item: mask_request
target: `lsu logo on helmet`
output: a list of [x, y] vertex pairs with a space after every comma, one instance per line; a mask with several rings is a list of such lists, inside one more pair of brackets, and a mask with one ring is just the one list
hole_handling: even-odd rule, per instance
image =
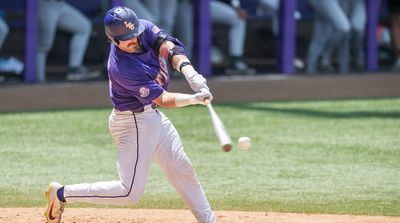
[[124, 23], [126, 27], [127, 28], [131, 30], [134, 30], [135, 27], [133, 23], [125, 21]]

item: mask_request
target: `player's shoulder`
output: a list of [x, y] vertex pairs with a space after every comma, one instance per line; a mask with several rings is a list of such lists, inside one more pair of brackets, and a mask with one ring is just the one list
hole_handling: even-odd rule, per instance
[[165, 31], [157, 26], [157, 25], [148, 20], [142, 19], [141, 18], [141, 22], [145, 28], [145, 32], [149, 33], [147, 34], [158, 35], [160, 32], [165, 33]]
[[[145, 31], [153, 31], [155, 30], [153, 29], [158, 29], [159, 32], [160, 29], [155, 24], [148, 20], [142, 19], [140, 19], [140, 21], [144, 27], [145, 29]], [[156, 32], [152, 32], [154, 33]]]

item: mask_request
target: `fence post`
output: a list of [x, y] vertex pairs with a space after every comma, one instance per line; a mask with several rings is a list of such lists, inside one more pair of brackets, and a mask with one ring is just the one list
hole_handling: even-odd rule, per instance
[[294, 63], [296, 52], [296, 23], [294, 15], [297, 1], [295, 0], [280, 0], [279, 17], [279, 25], [278, 40], [279, 48], [277, 54], [277, 59], [280, 72], [287, 74], [292, 74], [294, 71]]
[[367, 10], [367, 25], [366, 29], [365, 54], [365, 59], [366, 69], [369, 71], [374, 71], [378, 70], [378, 59], [377, 54], [378, 48], [377, 43], [377, 39], [376, 32], [377, 34], [378, 14], [378, 0], [366, 0]]
[[198, 71], [205, 76], [211, 76], [211, 62], [210, 58], [211, 54], [210, 55], [211, 41], [211, 25], [210, 4], [210, 0], [198, 0], [194, 1], [197, 5], [197, 9], [195, 15], [195, 30], [194, 28], [195, 34], [195, 45], [196, 49], [192, 52], [197, 52], [195, 56], [196, 56], [197, 60]]
[[25, 31], [25, 58], [24, 62], [25, 64], [24, 81], [28, 83], [36, 82], [36, 60], [37, 38], [37, 0], [26, 0], [26, 5], [25, 24], [26, 22]]

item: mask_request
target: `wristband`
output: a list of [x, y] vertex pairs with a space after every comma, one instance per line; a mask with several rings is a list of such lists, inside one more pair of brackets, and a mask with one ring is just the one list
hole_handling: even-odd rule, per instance
[[191, 65], [191, 63], [187, 61], [184, 61], [184, 63], [183, 61], [179, 67], [179, 71], [182, 73], [182, 68], [187, 65]]

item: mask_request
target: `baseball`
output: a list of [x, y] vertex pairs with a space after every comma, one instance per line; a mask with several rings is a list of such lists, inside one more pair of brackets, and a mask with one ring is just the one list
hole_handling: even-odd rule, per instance
[[246, 150], [250, 148], [251, 146], [251, 139], [248, 137], [240, 137], [238, 140], [238, 145], [240, 149]]

